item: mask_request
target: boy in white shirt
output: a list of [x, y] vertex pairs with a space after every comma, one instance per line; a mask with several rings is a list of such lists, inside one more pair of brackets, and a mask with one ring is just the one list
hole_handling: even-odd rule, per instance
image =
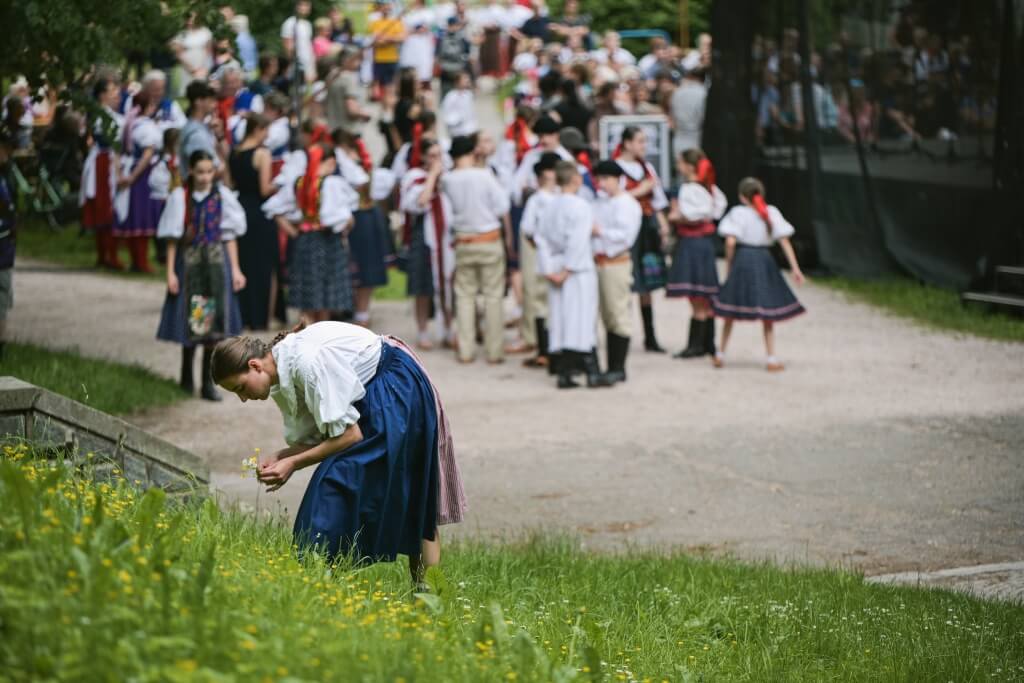
[[599, 288], [601, 317], [606, 331], [608, 378], [612, 383], [626, 381], [625, 363], [629, 348], [631, 324], [630, 309], [632, 277], [631, 248], [638, 235], [643, 215], [639, 202], [621, 187], [622, 170], [615, 161], [605, 160], [596, 165], [594, 171], [599, 193], [594, 209], [597, 224], [592, 241]]
[[504, 217], [509, 211], [509, 195], [489, 169], [477, 167], [473, 153], [477, 143], [472, 137], [460, 136], [453, 139], [450, 152], [455, 164], [454, 169], [441, 177], [441, 190], [449, 198], [452, 208], [452, 226], [456, 267], [453, 287], [456, 298], [456, 323], [459, 361], [466, 363], [473, 361], [476, 335], [476, 296], [482, 294], [485, 301], [485, 326], [484, 341], [488, 362], [494, 364], [504, 362], [503, 338], [504, 325], [502, 304], [505, 286], [505, 255], [503, 247]]
[[448, 133], [451, 137], [472, 135], [479, 130], [474, 105], [474, 97], [471, 80], [468, 73], [463, 72], [458, 75], [453, 88], [444, 97], [441, 103], [441, 114], [446, 126]]
[[598, 286], [593, 254], [590, 241], [595, 227], [593, 210], [589, 202], [575, 195], [584, 181], [573, 161], [559, 161], [555, 168], [556, 179], [561, 192], [552, 203], [550, 218], [537, 236], [539, 257], [549, 283], [549, 350], [562, 353], [558, 363], [558, 389], [579, 387], [572, 377], [575, 372], [581, 370], [586, 374], [587, 386], [591, 388], [612, 385], [599, 370], [596, 353], [596, 330], [598, 307]]
[[537, 255], [535, 236], [540, 230], [542, 223], [548, 219], [551, 207], [559, 192], [554, 169], [560, 158], [556, 153], [550, 152], [543, 155], [534, 167], [538, 188], [526, 201], [520, 224], [520, 264], [523, 281], [523, 315], [525, 324], [534, 323], [537, 356], [524, 360], [523, 365], [527, 367], [551, 367], [548, 346], [548, 332], [546, 322], [548, 312], [547, 299], [547, 281]]

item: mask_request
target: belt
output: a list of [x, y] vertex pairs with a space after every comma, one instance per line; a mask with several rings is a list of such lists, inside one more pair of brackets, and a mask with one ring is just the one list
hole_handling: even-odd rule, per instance
[[455, 237], [455, 244], [461, 244], [488, 243], [497, 241], [501, 239], [502, 233], [501, 228], [482, 233], [457, 233]]
[[681, 222], [675, 225], [677, 235], [680, 237], [701, 237], [715, 234], [715, 227], [714, 222], [706, 221], [693, 223]]
[[620, 254], [614, 257], [609, 257], [604, 254], [595, 254], [594, 257], [595, 264], [599, 266], [612, 265], [627, 263], [631, 260], [631, 255], [628, 251]]

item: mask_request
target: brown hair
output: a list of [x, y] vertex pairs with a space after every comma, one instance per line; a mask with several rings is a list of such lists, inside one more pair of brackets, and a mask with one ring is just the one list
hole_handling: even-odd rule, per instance
[[765, 189], [763, 184], [759, 179], [752, 177], [746, 177], [740, 181], [738, 189], [738, 194], [749, 201], [754, 209], [765, 223], [769, 235], [772, 235], [772, 226], [765, 199]]
[[249, 360], [265, 358], [271, 352], [272, 348], [288, 335], [305, 329], [305, 323], [300, 323], [290, 330], [281, 332], [269, 343], [252, 336], [238, 336], [225, 339], [216, 344], [211, 357], [211, 375], [215, 383], [219, 384], [229, 377], [246, 372]]
[[244, 118], [246, 122], [245, 138], [247, 139], [254, 135], [255, 133], [268, 127], [270, 122], [268, 118], [260, 113], [249, 111], [244, 114]]
[[574, 162], [566, 160], [561, 160], [556, 164], [554, 168], [556, 176], [556, 181], [559, 187], [564, 187], [570, 184], [579, 174], [578, 168]]

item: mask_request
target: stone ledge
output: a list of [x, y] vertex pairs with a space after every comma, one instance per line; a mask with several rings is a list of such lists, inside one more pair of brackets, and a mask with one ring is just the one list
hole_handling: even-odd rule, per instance
[[4, 438], [30, 439], [48, 447], [61, 450], [73, 456], [92, 452], [112, 460], [124, 470], [126, 478], [131, 482], [138, 481], [145, 486], [158, 486], [174, 491], [182, 491], [195, 485], [205, 490], [209, 483], [209, 469], [199, 458], [122, 420], [65, 397], [9, 376], [2, 376], [0, 380], [0, 435]]

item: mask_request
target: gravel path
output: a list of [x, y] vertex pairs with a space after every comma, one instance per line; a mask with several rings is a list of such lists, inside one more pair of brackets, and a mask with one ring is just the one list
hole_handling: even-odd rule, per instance
[[[517, 358], [503, 366], [459, 365], [449, 353], [433, 352], [424, 356], [449, 408], [472, 510], [469, 520], [455, 533], [505, 536], [536, 528], [565, 530], [580, 535], [585, 544], [610, 549], [636, 543], [730, 552], [743, 557], [856, 566], [871, 572], [890, 572], [1020, 560], [1024, 546], [1024, 458], [1024, 347], [926, 330], [812, 284], [798, 292], [810, 313], [778, 328], [779, 351], [789, 368], [777, 376], [764, 372], [758, 327], [737, 326], [728, 368], [715, 372], [705, 360], [679, 361], [633, 349], [629, 383], [608, 390], [558, 392], [544, 374], [519, 368]], [[170, 378], [177, 374], [179, 349], [153, 340], [163, 293], [158, 283], [39, 268], [23, 262], [15, 271], [17, 300], [9, 326], [16, 338], [56, 347], [78, 346], [84, 354], [140, 363]], [[206, 458], [226, 499], [255, 504], [255, 481], [240, 478], [240, 460], [258, 446], [266, 453], [281, 445], [281, 422], [272, 402], [242, 404], [231, 397], [217, 405], [195, 400], [131, 417], [134, 423]], [[656, 301], [660, 339], [674, 349], [683, 342], [687, 310], [681, 301]], [[411, 305], [403, 301], [378, 303], [373, 324], [381, 332], [412, 337]], [[260, 500], [296, 509], [308, 473], [300, 473], [283, 491]]]

